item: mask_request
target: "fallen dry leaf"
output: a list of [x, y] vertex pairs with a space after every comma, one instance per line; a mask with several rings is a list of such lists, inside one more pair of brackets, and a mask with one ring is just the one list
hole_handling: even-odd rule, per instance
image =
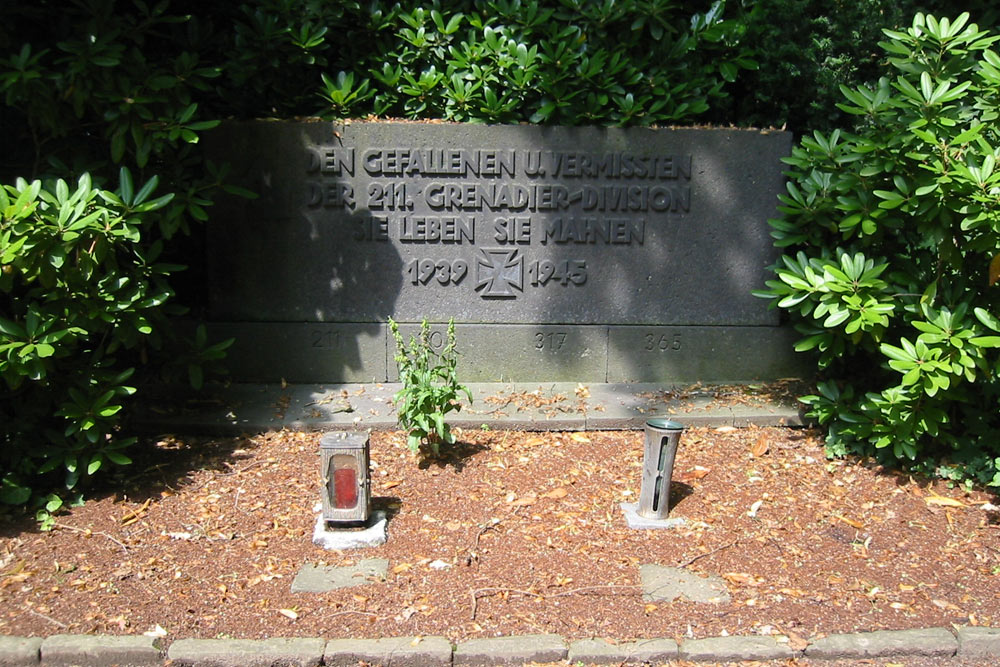
[[798, 634], [791, 632], [787, 632], [786, 635], [789, 639], [788, 646], [795, 651], [803, 651], [809, 646], [809, 642]]
[[144, 516], [150, 505], [152, 499], [148, 498], [139, 508], [127, 512], [120, 520], [121, 526], [126, 526], [136, 522]]
[[959, 607], [947, 601], [939, 599], [932, 599], [931, 603], [940, 608], [952, 611], [960, 611]]
[[864, 524], [858, 521], [836, 514], [832, 517], [857, 529], [862, 529]]
[[403, 482], [396, 480], [387, 480], [382, 483], [382, 489], [390, 489], [398, 486]]
[[541, 497], [553, 499], [560, 499], [566, 497], [568, 494], [568, 490], [564, 487], [559, 487], [541, 495]]
[[751, 448], [751, 454], [755, 457], [760, 457], [767, 453], [770, 445], [766, 434], [761, 434], [757, 439]]
[[703, 478], [710, 473], [710, 469], [702, 466], [694, 466], [694, 468], [690, 470], [682, 472], [677, 476], [679, 481], [687, 482]]
[[796, 588], [781, 588], [778, 592], [784, 595], [795, 597], [803, 597], [807, 594], [805, 590]]
[[574, 432], [570, 434], [570, 438], [576, 442], [585, 443], [590, 443], [591, 441], [587, 436], [581, 433]]
[[154, 628], [151, 630], [143, 633], [144, 636], [156, 638], [163, 637], [168, 634], [166, 630], [160, 625], [156, 624]]
[[929, 505], [938, 505], [950, 507], [957, 507], [964, 508], [968, 506], [959, 500], [943, 496], [935, 495], [924, 497], [924, 501]]
[[278, 610], [280, 614], [281, 614], [292, 620], [296, 620], [298, 617], [298, 613], [292, 609], [283, 608]]
[[537, 496], [531, 494], [518, 498], [514, 499], [510, 504], [515, 507], [528, 506], [534, 504], [537, 500]]
[[748, 573], [733, 572], [723, 573], [722, 577], [728, 581], [735, 584], [749, 586], [753, 587], [758, 586], [764, 582], [763, 578], [752, 575]]

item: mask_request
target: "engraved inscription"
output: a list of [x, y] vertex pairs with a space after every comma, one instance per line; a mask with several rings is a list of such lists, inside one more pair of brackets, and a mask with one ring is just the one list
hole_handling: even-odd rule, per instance
[[645, 219], [613, 218], [556, 218], [546, 222], [540, 240], [543, 245], [549, 242], [560, 243], [595, 243], [602, 242], [606, 244], [642, 244], [645, 237]]
[[388, 218], [381, 216], [369, 216], [371, 217], [362, 218], [357, 221], [355, 231], [353, 238], [357, 241], [389, 241], [389, 225]]
[[562, 261], [540, 260], [529, 264], [528, 269], [530, 284], [534, 286], [541, 286], [551, 282], [567, 285], [571, 283], [575, 285], [583, 285], [587, 279], [587, 268], [585, 260], [570, 260]]
[[429, 259], [414, 259], [407, 264], [405, 271], [408, 280], [414, 285], [431, 283], [432, 279], [443, 285], [453, 284], [457, 285], [462, 281], [468, 272], [468, 264], [465, 260], [459, 259], [452, 261], [443, 259], [439, 260]]
[[471, 216], [466, 218], [454, 217], [420, 216], [404, 216], [399, 219], [399, 239], [404, 242], [447, 243], [474, 243], [475, 233], [475, 218]]
[[322, 184], [309, 181], [307, 185], [307, 206], [311, 207], [338, 208], [354, 209], [355, 204], [352, 186], [341, 182]]
[[378, 182], [371, 182], [368, 187], [368, 208], [374, 210], [404, 210], [412, 210], [414, 202], [408, 188], [408, 184], [404, 182], [385, 184]]
[[330, 349], [340, 347], [340, 332], [336, 330], [328, 329], [326, 330], [314, 330], [310, 332], [311, 347], [321, 349]]
[[439, 330], [433, 330], [429, 333], [428, 342], [431, 348], [436, 352], [440, 352], [443, 348], [447, 339], [444, 333]]
[[531, 217], [519, 217], [517, 218], [496, 218], [494, 225], [495, 234], [494, 238], [497, 243], [525, 244], [530, 244], [531, 240]]
[[555, 352], [562, 349], [566, 342], [569, 334], [565, 332], [538, 332], [534, 334], [534, 349], [541, 351]]
[[[634, 151], [583, 152], [487, 147], [377, 145], [368, 147], [314, 146], [307, 150], [307, 166], [306, 203], [310, 209], [361, 211], [350, 219], [352, 241], [389, 243], [399, 250], [404, 283], [416, 286], [461, 286], [485, 299], [517, 299], [528, 289], [554, 285], [579, 287], [594, 283], [599, 274], [588, 277], [588, 260], [594, 267], [604, 260], [594, 252], [598, 246], [637, 252], [677, 219], [692, 211], [691, 183], [695, 159], [690, 154]], [[444, 258], [417, 250], [421, 246], [451, 247], [452, 256]], [[576, 257], [550, 257], [551, 249], [577, 247]], [[615, 272], [604, 272], [600, 278], [617, 276]], [[484, 240], [499, 247], [480, 247]], [[660, 349], [658, 338], [650, 349]]]
[[515, 177], [515, 152], [511, 150], [480, 150], [419, 148], [376, 148], [364, 151], [362, 159], [365, 171], [370, 175], [415, 177], [416, 176], [438, 176], [447, 175], [461, 177], [506, 176]]
[[345, 175], [354, 175], [354, 149], [341, 147], [316, 147], [307, 151], [307, 173], [314, 173], [318, 172], [324, 175], [340, 176]]
[[477, 259], [477, 272], [476, 289], [485, 298], [512, 298], [517, 296], [514, 290], [521, 291], [523, 286], [524, 260], [517, 249], [497, 248], [499, 249], [482, 249]]
[[657, 351], [661, 352], [678, 351], [682, 348], [682, 335], [679, 333], [670, 334], [646, 333], [643, 338], [644, 342], [643, 347], [644, 351]]

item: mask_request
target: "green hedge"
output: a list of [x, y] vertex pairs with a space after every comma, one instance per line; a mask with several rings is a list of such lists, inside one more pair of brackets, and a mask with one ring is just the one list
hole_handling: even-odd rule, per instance
[[827, 446], [832, 455], [863, 454], [972, 483], [1000, 485], [1000, 353], [1000, 147], [1000, 59], [995, 46], [1000, 37], [971, 24], [967, 13], [953, 20], [918, 14], [906, 30], [888, 31], [881, 47], [888, 63], [875, 86], [843, 87], [840, 110], [858, 120], [854, 134], [836, 130], [804, 137], [786, 161], [791, 167], [787, 194], [781, 197], [783, 217], [772, 221], [776, 243], [787, 250], [762, 295], [789, 313], [803, 337], [796, 349], [816, 355], [821, 380], [816, 395], [803, 397], [812, 415], [828, 428]]
[[994, 4], [985, 0], [957, 3], [946, 0], [860, 0], [833, 5], [819, 0], [748, 0], [730, 9], [734, 19], [745, 26], [741, 46], [753, 53], [760, 66], [755, 70], [743, 73], [729, 90], [729, 96], [714, 105], [708, 116], [711, 122], [761, 127], [785, 127], [799, 135], [818, 130], [827, 132], [838, 127], [849, 127], [855, 120], [839, 109], [841, 84], [850, 87], [874, 83], [881, 74], [885, 56], [876, 44], [883, 38], [882, 29], [907, 26], [918, 11], [948, 16], [968, 10], [984, 28], [995, 25], [1000, 14]]

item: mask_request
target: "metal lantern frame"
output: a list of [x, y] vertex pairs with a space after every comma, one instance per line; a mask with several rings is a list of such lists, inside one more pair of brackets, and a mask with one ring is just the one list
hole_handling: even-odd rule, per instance
[[322, 517], [326, 522], [354, 524], [367, 522], [371, 512], [370, 479], [369, 463], [370, 457], [370, 440], [367, 434], [341, 432], [326, 434], [320, 439], [322, 492]]
[[670, 488], [673, 466], [680, 437], [685, 427], [681, 423], [665, 418], [656, 418], [646, 421], [641, 487], [636, 514], [646, 519], [666, 519], [669, 511]]

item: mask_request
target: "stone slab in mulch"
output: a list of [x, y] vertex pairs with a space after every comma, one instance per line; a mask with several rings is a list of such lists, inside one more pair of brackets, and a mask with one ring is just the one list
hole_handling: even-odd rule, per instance
[[43, 640], [39, 637], [28, 637], [0, 636], [0, 665], [24, 665], [37, 664], [40, 659], [40, 650]]
[[64, 634], [50, 636], [42, 642], [40, 653], [41, 662], [48, 666], [66, 665], [103, 667], [107, 665], [162, 665], [162, 656], [156, 638], [142, 636], [68, 635]]
[[567, 657], [567, 647], [564, 639], [556, 635], [522, 635], [516, 636], [471, 640], [458, 644], [453, 653], [453, 665], [461, 666], [521, 665], [528, 662], [554, 662], [562, 660]]
[[672, 639], [654, 639], [629, 642], [614, 642], [604, 639], [584, 639], [570, 643], [567, 658], [570, 664], [584, 663], [593, 664], [631, 664], [644, 663], [659, 664], [678, 658], [678, 644]]
[[274, 638], [263, 640], [204, 639], [184, 639], [173, 642], [168, 651], [168, 657], [171, 665], [196, 665], [200, 667], [270, 667], [274, 665], [282, 665], [288, 667], [315, 667], [322, 664], [326, 642], [318, 638]]
[[363, 559], [355, 565], [349, 566], [318, 566], [307, 563], [301, 567], [292, 583], [291, 589], [293, 593], [321, 593], [336, 589], [358, 586], [384, 580], [388, 569], [388, 559]]
[[812, 641], [805, 651], [805, 656], [809, 658], [840, 659], [874, 658], [888, 656], [950, 656], [955, 654], [959, 647], [958, 641], [952, 633], [944, 628], [926, 628], [922, 629], [891, 631], [881, 631], [833, 635]]
[[394, 667], [420, 667], [452, 664], [452, 645], [445, 637], [408, 637], [373, 639], [340, 639], [327, 641], [323, 665], [334, 666], [354, 666], [362, 662], [377, 665], [390, 665]]
[[779, 643], [770, 637], [732, 636], [730, 637], [718, 637], [684, 641], [679, 647], [679, 656], [682, 660], [703, 661], [733, 661], [790, 659], [800, 655], [786, 644]]
[[729, 603], [730, 596], [724, 580], [714, 575], [702, 576], [684, 569], [652, 564], [640, 565], [640, 576], [644, 602], [671, 601], [682, 598], [695, 602], [708, 603]]
[[993, 658], [1000, 657], [1000, 628], [984, 627], [961, 627], [957, 632], [958, 650], [957, 654], [961, 657], [986, 658]]

